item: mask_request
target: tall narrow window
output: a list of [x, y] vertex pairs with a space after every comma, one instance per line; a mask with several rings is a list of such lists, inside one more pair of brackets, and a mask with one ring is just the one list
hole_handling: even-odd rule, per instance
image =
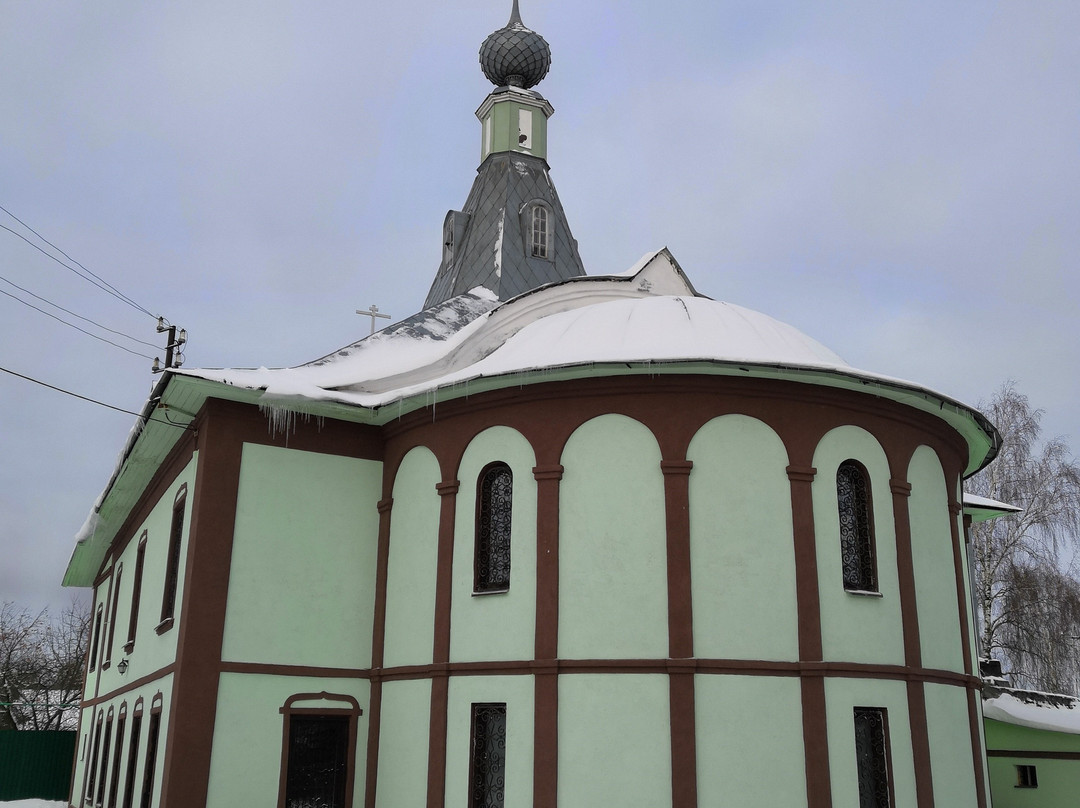
[[147, 532], [144, 531], [138, 543], [132, 593], [132, 597], [127, 640], [124, 646], [124, 651], [130, 654], [135, 646], [136, 633], [141, 594], [141, 589], [147, 539]]
[[89, 660], [89, 670], [92, 671], [96, 669], [101, 633], [103, 608], [100, 604], [96, 612], [92, 637], [90, 657]]
[[99, 808], [103, 805], [103, 801], [108, 781], [107, 774], [108, 776], [112, 733], [113, 717], [113, 710], [110, 708], [105, 724], [105, 731], [101, 750], [102, 754], [96, 794], [93, 801], [94, 807]]
[[117, 720], [115, 747], [113, 755], [113, 761], [108, 792], [107, 808], [112, 808], [116, 806], [124, 738], [127, 712], [126, 702], [120, 708]]
[[549, 255], [549, 228], [548, 211], [544, 206], [537, 204], [532, 207], [531, 228], [531, 253], [532, 257], [548, 259]]
[[474, 572], [474, 593], [506, 592], [509, 588], [510, 582], [512, 504], [512, 473], [508, 465], [500, 462], [488, 465], [482, 471], [478, 480]]
[[503, 808], [505, 788], [506, 738], [506, 704], [472, 704], [472, 724], [469, 808]]
[[871, 522], [869, 486], [864, 468], [852, 459], [839, 465], [836, 478], [842, 560], [843, 582], [845, 589], [857, 591], [877, 591]]
[[84, 797], [86, 801], [92, 801], [95, 790], [97, 771], [98, 758], [100, 746], [104, 715], [103, 713], [99, 712], [97, 718], [93, 741], [91, 747], [91, 754], [89, 764], [87, 771], [88, 773]]
[[854, 723], [860, 808], [889, 808], [892, 804], [887, 732], [887, 716], [884, 708], [854, 707]]
[[110, 613], [108, 634], [105, 646], [104, 656], [105, 660], [103, 667], [107, 667], [111, 660], [111, 650], [114, 640], [115, 628], [122, 572], [122, 565], [118, 565], [113, 580], [113, 598]]
[[[357, 721], [362, 712], [356, 699], [351, 696], [321, 692], [289, 696], [282, 708], [283, 726], [282, 776], [277, 808], [345, 808], [353, 804], [354, 761], [356, 754]], [[341, 707], [325, 707], [325, 701], [339, 701], [345, 704]], [[321, 702], [319, 707], [296, 706], [309, 701]]]
[[165, 583], [161, 613], [161, 624], [158, 628], [163, 631], [171, 626], [174, 615], [178, 582], [181, 544], [183, 529], [186, 498], [186, 486], [182, 486], [177, 495], [173, 508], [168, 553]]
[[142, 718], [142, 702], [140, 698], [135, 704], [132, 717], [131, 738], [128, 753], [128, 760], [125, 777], [124, 796], [122, 803], [122, 808], [132, 808], [135, 787]]
[[140, 804], [140, 808], [150, 808], [153, 797], [155, 778], [158, 743], [160, 728], [161, 709], [159, 705], [153, 709], [149, 720], [146, 752]]

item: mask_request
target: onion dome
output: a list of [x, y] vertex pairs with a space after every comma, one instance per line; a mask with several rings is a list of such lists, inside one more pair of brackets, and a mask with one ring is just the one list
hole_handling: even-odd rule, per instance
[[514, 0], [511, 17], [506, 26], [490, 34], [483, 43], [479, 52], [479, 60], [484, 74], [496, 87], [511, 86], [528, 89], [539, 83], [547, 75], [551, 62], [550, 47], [544, 38], [524, 25], [520, 18], [518, 0]]

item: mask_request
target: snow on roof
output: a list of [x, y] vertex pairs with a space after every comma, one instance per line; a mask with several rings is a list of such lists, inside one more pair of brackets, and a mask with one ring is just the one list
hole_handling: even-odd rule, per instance
[[1038, 729], [1076, 734], [1080, 734], [1080, 708], [1075, 698], [1054, 694], [1048, 694], [1029, 691], [1001, 691], [992, 698], [983, 701], [983, 713], [985, 717], [1011, 724]]
[[963, 492], [963, 506], [966, 513], [971, 516], [973, 522], [982, 522], [1002, 515], [1021, 512], [1023, 508], [986, 497], [965, 492]]

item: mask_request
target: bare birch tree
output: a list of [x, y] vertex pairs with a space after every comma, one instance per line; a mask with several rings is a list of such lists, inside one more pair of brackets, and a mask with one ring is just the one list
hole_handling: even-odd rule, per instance
[[1003, 385], [981, 409], [1000, 430], [1004, 442], [998, 457], [989, 467], [968, 480], [965, 487], [970, 492], [1021, 507], [1024, 511], [973, 525], [971, 533], [975, 570], [976, 608], [980, 611], [982, 654], [999, 659], [1015, 686], [1060, 692], [1076, 692], [1080, 682], [1080, 587], [1069, 564], [1080, 539], [1080, 469], [1064, 441], [1058, 437], [1040, 444], [1042, 410], [1034, 409], [1011, 381]]
[[71, 707], [79, 703], [89, 634], [89, 613], [84, 606], [74, 602], [54, 618], [46, 609], [36, 614], [10, 603], [0, 604], [0, 729], [35, 730], [75, 729], [77, 710]]

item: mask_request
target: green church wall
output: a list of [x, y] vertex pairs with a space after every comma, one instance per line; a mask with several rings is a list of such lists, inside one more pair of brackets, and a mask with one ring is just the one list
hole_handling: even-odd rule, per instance
[[604, 415], [586, 422], [573, 433], [565, 446], [561, 462], [565, 469], [560, 491], [559, 589], [559, 655], [564, 658], [665, 658], [668, 653], [665, 500], [659, 448], [652, 433], [638, 422], [621, 415]]
[[[358, 718], [354, 772], [354, 805], [361, 805], [365, 781], [370, 686], [368, 681], [226, 673], [220, 676], [206, 808], [233, 808], [237, 806], [277, 806], [284, 737], [284, 717], [280, 709], [291, 695], [324, 692], [354, 696], [365, 713]], [[335, 701], [304, 701], [301, 706], [340, 709], [344, 702]]]
[[782, 806], [792, 808], [806, 805], [805, 755], [799, 717], [802, 711], [800, 682], [797, 678], [728, 675], [722, 676], [697, 675], [695, 689], [698, 806]]
[[[198, 454], [192, 459], [169, 485], [144, 521], [131, 532], [131, 539], [113, 565], [113, 584], [118, 569], [122, 570], [112, 646], [108, 654], [110, 665], [104, 671], [98, 663], [86, 679], [85, 699], [104, 694], [163, 668], [175, 660], [186, 573], [184, 562], [179, 564], [173, 628], [158, 635], [154, 629], [160, 622], [174, 502], [182, 485], [187, 485], [183, 530], [181, 540], [180, 559], [187, 557]], [[135, 644], [130, 654], [123, 650], [128, 634], [138, 547], [144, 530], [147, 536]], [[91, 620], [97, 612], [98, 605], [102, 605], [102, 619], [99, 642], [99, 659], [109, 639], [113, 605], [108, 601], [111, 590], [108, 581], [96, 589]], [[125, 657], [128, 661], [129, 668], [121, 675], [117, 664]]]
[[530, 808], [533, 804], [533, 738], [534, 716], [533, 677], [529, 676], [465, 676], [451, 678], [449, 685], [447, 723], [445, 808], [468, 808], [470, 792], [471, 732], [472, 704], [503, 703], [506, 707], [505, 780], [505, 808]]
[[383, 682], [380, 721], [379, 757], [376, 807], [381, 808], [409, 808], [427, 805], [428, 761], [428, 744], [430, 725], [431, 680], [403, 680]]
[[558, 808], [594, 808], [598, 806], [614, 806], [660, 808], [672, 805], [669, 685], [666, 675], [602, 674], [579, 674], [559, 676], [558, 743]]
[[[531, 470], [536, 464], [531, 446], [521, 434], [507, 427], [493, 427], [475, 437], [464, 454], [459, 467], [460, 488], [457, 498], [452, 589], [451, 661], [469, 661], [527, 659], [533, 656], [536, 601], [536, 484]], [[476, 518], [476, 492], [479, 475], [488, 464], [497, 461], [506, 462], [513, 474], [510, 587], [508, 592], [473, 595]]]
[[948, 488], [938, 456], [928, 446], [921, 446], [914, 453], [907, 472], [907, 479], [912, 488], [908, 503], [922, 658], [924, 667], [959, 671], [963, 670], [962, 641], [967, 641], [961, 634], [956, 588], [955, 565], [950, 521], [953, 517], [949, 510]]
[[[815, 452], [813, 464], [817, 472], [812, 488], [824, 659], [871, 663], [904, 664], [902, 626], [896, 560], [895, 531], [888, 464], [881, 446], [871, 434], [858, 427], [844, 426], [832, 430], [823, 437]], [[851, 594], [843, 586], [837, 498], [836, 473], [839, 465], [849, 458], [861, 463], [869, 475], [872, 503], [875, 553], [879, 595]]]
[[694, 649], [697, 657], [790, 660], [798, 659], [797, 613], [790, 485], [786, 473], [787, 453], [778, 436], [761, 421], [742, 415], [724, 415], [705, 424], [690, 443], [687, 456], [694, 464], [689, 481], [690, 535], [692, 574]]
[[415, 447], [404, 457], [397, 472], [393, 490], [394, 506], [392, 511], [387, 575], [384, 659], [384, 667], [431, 663], [433, 649], [435, 595], [440, 502], [435, 485], [442, 480], [436, 457], [426, 447]]
[[244, 444], [240, 475], [222, 655], [224, 660], [233, 661], [357, 668], [369, 667], [378, 533], [377, 503], [380, 497], [382, 468], [379, 462], [262, 445]]
[[[522, 103], [511, 98], [506, 98], [495, 102], [492, 106], [489, 116], [491, 131], [491, 151], [485, 151], [487, 144], [483, 144], [481, 159], [485, 159], [489, 153], [516, 151], [547, 159], [547, 119], [540, 107], [535, 105]], [[518, 149], [519, 127], [519, 110], [526, 110], [532, 112], [532, 124], [531, 134], [532, 148], [528, 150]]]
[[931, 756], [935, 804], [943, 806], [976, 806], [975, 773], [968, 716], [968, 693], [964, 687], [927, 683], [924, 687], [928, 733]]
[[[994, 808], [1071, 808], [1076, 805], [1080, 789], [1080, 735], [1021, 726], [991, 719], [984, 719], [989, 772]], [[1037, 779], [1037, 788], [1018, 787], [1017, 766], [1034, 766]], [[1009, 751], [1026, 753], [1022, 756], [1000, 754]]]
[[917, 806], [913, 757], [908, 708], [906, 683], [897, 681], [835, 678], [825, 678], [832, 805], [838, 806], [857, 806], [859, 801], [854, 731], [854, 707], [884, 708], [887, 712], [888, 730], [888, 744], [896, 806]]

